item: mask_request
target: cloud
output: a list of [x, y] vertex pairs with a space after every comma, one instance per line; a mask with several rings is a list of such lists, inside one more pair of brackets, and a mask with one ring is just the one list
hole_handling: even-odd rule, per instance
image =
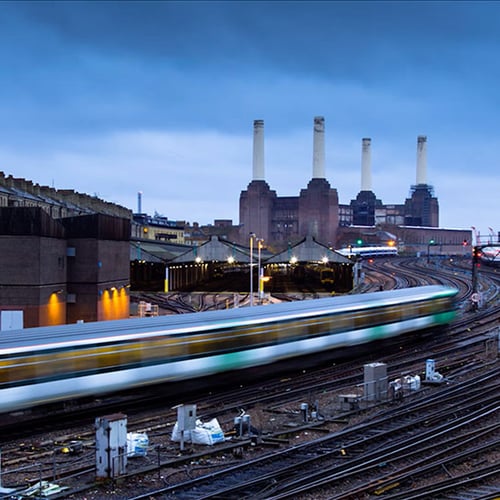
[[493, 227], [498, 183], [498, 92], [500, 29], [500, 2], [285, 2], [3, 2], [0, 23], [0, 61], [3, 71], [0, 83], [0, 168], [9, 174], [58, 187], [71, 188], [135, 208], [137, 191], [142, 189], [144, 210], [160, 212], [171, 218], [207, 222], [220, 217], [238, 219], [238, 196], [251, 180], [252, 120], [265, 119], [266, 177], [279, 196], [296, 196], [307, 184], [312, 172], [312, 121], [315, 114], [326, 117], [326, 170], [331, 186], [337, 188], [341, 203], [349, 203], [360, 190], [361, 138], [372, 137], [373, 191], [385, 203], [403, 203], [415, 178], [416, 135], [429, 136], [428, 177], [440, 201], [442, 224], [457, 227], [480, 226], [483, 220]]
[[[37, 152], [0, 150], [0, 163], [6, 174], [29, 179], [38, 184], [53, 186], [58, 189], [73, 189], [137, 210], [137, 192], [142, 191], [142, 209], [148, 213], [158, 212], [172, 220], [184, 220], [206, 224], [217, 218], [229, 218], [238, 224], [239, 196], [252, 179], [252, 132], [245, 135], [229, 135], [214, 131], [202, 131], [192, 134], [169, 131], [138, 130], [76, 139]], [[495, 203], [498, 186], [496, 175], [477, 175], [477, 170], [459, 170], [450, 175], [449, 170], [440, 169], [429, 145], [428, 182], [433, 185], [440, 204], [441, 227], [495, 226]], [[265, 139], [266, 180], [279, 196], [298, 196], [300, 189], [305, 188], [312, 175], [312, 129]], [[373, 192], [386, 204], [401, 204], [408, 195], [416, 174], [416, 139], [409, 149], [402, 150], [385, 143], [372, 142], [372, 164]], [[332, 146], [327, 139], [326, 175], [332, 187], [337, 189], [340, 203], [348, 205], [360, 190], [361, 140], [352, 136], [339, 138]], [[491, 213], [489, 221], [478, 220], [478, 214]], [[458, 156], [464, 148], [454, 145]]]
[[143, 210], [149, 213], [159, 212], [172, 219], [198, 220], [208, 223], [214, 218], [236, 217], [239, 191], [248, 178], [248, 164], [251, 160], [251, 138], [234, 136], [229, 137], [213, 132], [202, 132], [194, 135], [172, 132], [142, 131], [120, 132], [105, 136], [74, 138], [35, 153], [1, 149], [0, 160], [4, 173], [29, 179], [35, 183], [52, 186], [58, 189], [73, 189], [137, 210], [136, 198], [138, 190], [143, 192]]

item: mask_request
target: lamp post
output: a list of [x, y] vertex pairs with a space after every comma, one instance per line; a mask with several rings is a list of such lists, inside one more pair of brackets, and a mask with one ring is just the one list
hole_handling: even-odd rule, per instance
[[165, 269], [164, 288], [164, 292], [167, 293], [169, 292], [169, 269], [167, 265], [165, 265]]
[[261, 263], [261, 252], [262, 244], [264, 240], [260, 238], [258, 240], [257, 238], [258, 250], [258, 293], [259, 303], [261, 302], [262, 298], [262, 289], [263, 285]]
[[255, 233], [250, 233], [250, 261], [249, 265], [250, 273], [250, 307], [254, 306], [253, 305], [253, 241], [255, 237]]

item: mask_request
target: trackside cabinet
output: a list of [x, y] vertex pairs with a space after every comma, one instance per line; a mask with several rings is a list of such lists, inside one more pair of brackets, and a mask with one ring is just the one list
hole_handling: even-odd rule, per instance
[[364, 364], [364, 396], [367, 401], [381, 401], [387, 398], [388, 385], [387, 370], [387, 364], [375, 362], [375, 363]]
[[96, 418], [95, 424], [96, 434], [96, 479], [102, 479], [114, 478], [126, 473], [127, 459], [127, 417], [122, 414], [113, 414], [106, 416]]
[[435, 360], [431, 359], [427, 359], [426, 362], [426, 377], [425, 377], [427, 381], [433, 381], [435, 378]]
[[177, 421], [178, 429], [180, 433], [180, 448], [183, 452], [184, 448], [185, 431], [190, 432], [196, 428], [196, 421], [197, 417], [196, 414], [197, 406], [194, 404], [181, 404], [172, 408], [177, 410]]

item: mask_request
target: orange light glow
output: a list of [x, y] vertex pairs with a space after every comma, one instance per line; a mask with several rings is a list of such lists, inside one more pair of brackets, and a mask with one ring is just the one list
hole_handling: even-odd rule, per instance
[[65, 303], [62, 299], [61, 295], [57, 293], [51, 293], [47, 306], [47, 320], [46, 325], [56, 325], [65, 323], [66, 310]]
[[129, 296], [126, 288], [117, 289], [113, 286], [111, 290], [105, 289], [101, 298], [101, 307], [102, 315], [101, 320], [107, 320], [124, 319], [129, 317]]

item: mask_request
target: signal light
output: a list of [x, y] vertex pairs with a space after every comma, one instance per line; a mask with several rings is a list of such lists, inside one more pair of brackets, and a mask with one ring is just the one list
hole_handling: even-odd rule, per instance
[[476, 245], [473, 249], [472, 257], [474, 265], [475, 264], [479, 264], [481, 255], [482, 255], [481, 248], [477, 246]]
[[362, 239], [357, 239], [357, 243], [358, 245], [362, 245], [363, 242]]

